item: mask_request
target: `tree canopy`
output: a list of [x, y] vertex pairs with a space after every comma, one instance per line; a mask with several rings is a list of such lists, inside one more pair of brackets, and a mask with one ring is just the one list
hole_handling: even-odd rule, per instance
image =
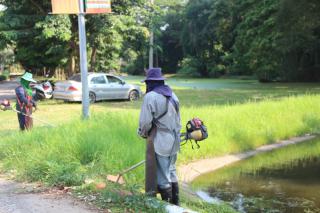
[[190, 72], [196, 75], [207, 76], [215, 76], [227, 74], [255, 75], [262, 81], [278, 80], [289, 81], [296, 81], [300, 80], [311, 81], [320, 80], [319, 47], [320, 35], [319, 31], [320, 27], [320, 2], [316, 0], [309, 1], [277, 0], [202, 0], [198, 1], [189, 1], [182, 15], [184, 22], [181, 33], [180, 42], [183, 48], [182, 72]]
[[[191, 1], [181, 0], [177, 1], [169, 0], [163, 1], [155, 0], [152, 6], [149, 0], [113, 0], [112, 5], [113, 14], [95, 15], [87, 15], [88, 58], [91, 71], [100, 71], [104, 72], [117, 71], [127, 72], [133, 74], [143, 74], [143, 69], [147, 67], [150, 30], [154, 32], [155, 38], [154, 47], [155, 65], [163, 68], [164, 72], [177, 73], [196, 76], [209, 77], [218, 77], [222, 75], [255, 75], [262, 81], [280, 80], [285, 81], [320, 81], [320, 0], [305, 1], [301, 0], [205, 0]], [[0, 4], [7, 8], [0, 13], [0, 49], [13, 48], [16, 61], [26, 67], [36, 70], [41, 70], [45, 69], [53, 72], [57, 68], [62, 68], [70, 75], [78, 71], [78, 42], [77, 17], [73, 15], [48, 15], [51, 9], [50, 0], [0, 0]]]

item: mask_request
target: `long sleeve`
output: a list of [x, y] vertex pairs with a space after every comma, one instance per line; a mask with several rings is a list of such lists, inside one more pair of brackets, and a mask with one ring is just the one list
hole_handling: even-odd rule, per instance
[[152, 124], [154, 112], [154, 107], [152, 104], [152, 102], [148, 95], [147, 94], [144, 98], [143, 104], [142, 105], [140, 114], [139, 125], [138, 133], [141, 137], [145, 138], [148, 137], [148, 133], [149, 133], [152, 127]]
[[[17, 98], [16, 110], [25, 112], [28, 111], [30, 112], [28, 113], [32, 113], [32, 111], [31, 106], [36, 107], [36, 102], [30, 98], [29, 101], [27, 97], [26, 97], [24, 89], [20, 86], [16, 88], [15, 91]], [[19, 105], [21, 104], [22, 106]]]
[[28, 101], [28, 100], [25, 95], [24, 89], [21, 87], [17, 87], [15, 91], [17, 96], [17, 97], [21, 103], [22, 104], [28, 105], [33, 104], [32, 102]]

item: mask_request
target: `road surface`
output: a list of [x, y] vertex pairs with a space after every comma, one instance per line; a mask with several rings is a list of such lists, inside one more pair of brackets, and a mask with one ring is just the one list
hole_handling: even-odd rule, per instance
[[14, 99], [15, 97], [15, 91], [14, 91], [17, 86], [18, 86], [18, 82], [14, 81], [3, 81], [5, 82], [0, 82], [0, 100], [7, 99]]
[[10, 180], [6, 180], [4, 177], [0, 177], [0, 213], [98, 213], [99, 211], [93, 207], [90, 207], [81, 202], [74, 199], [69, 195], [65, 193], [60, 193], [49, 191], [42, 191], [34, 185], [18, 183]]

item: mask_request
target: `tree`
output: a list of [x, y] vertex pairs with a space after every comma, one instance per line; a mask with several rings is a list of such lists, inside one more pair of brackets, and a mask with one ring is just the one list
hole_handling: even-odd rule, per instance
[[88, 30], [88, 40], [91, 51], [91, 58], [90, 62], [91, 66], [91, 70], [110, 71], [118, 71], [122, 68], [126, 71], [135, 74], [143, 73], [145, 59], [144, 54], [147, 48], [146, 44], [147, 38], [147, 33], [146, 22], [141, 17], [145, 16], [146, 10], [144, 7], [145, 1], [138, 1], [133, 3], [130, 1], [115, 1], [113, 4], [115, 14], [109, 15], [97, 15], [88, 17], [87, 32]]
[[291, 81], [320, 81], [320, 12], [320, 2], [316, 0], [303, 1], [301, 0], [283, 0], [280, 5], [280, 9], [278, 17], [279, 29], [283, 36], [279, 42], [283, 59], [281, 76], [284, 80]]
[[[26, 68], [31, 68], [34, 70], [42, 70], [40, 69], [54, 70], [58, 67], [65, 68], [69, 76], [75, 73], [78, 69], [79, 56], [78, 47], [78, 24], [76, 15], [47, 15], [51, 10], [51, 0], [42, 1], [36, 0], [19, 0], [15, 1], [7, 0], [0, 0], [0, 4], [5, 5], [7, 8], [0, 17], [0, 48], [4, 48], [9, 45], [13, 47], [17, 61], [21, 63]], [[144, 6], [145, 0], [132, 1], [124, 0], [114, 0], [112, 6], [114, 15], [87, 15], [87, 22], [88, 47], [91, 54], [90, 61], [92, 71], [102, 71], [119, 70], [121, 63], [121, 57], [129, 57], [129, 55], [122, 54], [124, 46], [128, 47], [128, 43], [123, 40], [129, 37], [126, 33], [139, 34], [145, 29], [142, 22], [139, 27], [133, 27], [129, 25], [135, 25], [139, 22], [137, 14], [134, 10], [143, 10]], [[145, 36], [138, 36], [139, 39], [145, 39]]]
[[51, 9], [50, 0], [43, 1], [29, 0], [30, 1], [20, 0], [15, 1], [3, 0], [0, 3], [8, 8], [3, 12], [3, 16], [1, 16], [0, 37], [2, 41], [1, 46], [5, 47], [9, 45], [13, 47], [16, 59], [24, 68], [31, 69], [34, 71], [45, 69], [53, 71], [57, 66], [63, 66], [67, 63], [68, 47], [68, 42], [71, 37], [69, 16], [51, 16], [47, 15]]
[[249, 1], [239, 1], [237, 12], [239, 15], [241, 20], [236, 28], [236, 40], [233, 47], [234, 49], [233, 55], [234, 59], [234, 71], [239, 74], [255, 74], [264, 81], [268, 81], [277, 77], [280, 66], [281, 60], [278, 47], [277, 46], [277, 42], [280, 37], [279, 32], [276, 27], [276, 17], [278, 10], [278, 6], [279, 0], [271, 0], [261, 1], [257, 0]]
[[183, 16], [181, 12], [183, 7], [181, 5], [177, 5], [172, 7], [163, 18], [162, 22], [159, 23], [157, 27], [158, 28], [155, 39], [157, 46], [156, 52], [159, 57], [159, 66], [162, 67], [165, 72], [174, 73], [180, 68], [179, 63], [183, 58], [183, 47], [181, 43], [181, 33], [183, 25]]
[[184, 51], [185, 59], [182, 63], [186, 66], [181, 70], [190, 70], [187, 66], [195, 66], [193, 70], [200, 74], [202, 76], [219, 76], [228, 72], [226, 66], [229, 62], [228, 56], [234, 40], [233, 30], [234, 24], [233, 9], [234, 5], [233, 1], [229, 0], [224, 1], [220, 0], [202, 0], [200, 1], [190, 1], [187, 6], [184, 13], [184, 23], [181, 40]]

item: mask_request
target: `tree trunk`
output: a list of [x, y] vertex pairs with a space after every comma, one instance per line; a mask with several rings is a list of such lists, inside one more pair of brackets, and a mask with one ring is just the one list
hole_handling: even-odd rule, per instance
[[90, 72], [94, 72], [95, 71], [96, 61], [97, 50], [96, 47], [93, 47], [91, 55], [90, 66]]
[[158, 67], [159, 67], [159, 62], [158, 55], [158, 51], [159, 50], [155, 49], [155, 66]]
[[69, 57], [67, 74], [68, 76], [69, 77], [76, 73], [76, 64], [77, 60], [75, 59], [79, 58], [79, 53], [77, 44], [78, 32], [78, 21], [76, 16], [70, 16], [71, 21], [72, 25], [71, 29], [72, 33], [72, 37], [69, 43], [70, 53]]
[[69, 65], [67, 74], [69, 78], [71, 76], [76, 72], [75, 69], [75, 65], [76, 67], [75, 62], [75, 57], [73, 51], [70, 55], [69, 62], [68, 61]]

